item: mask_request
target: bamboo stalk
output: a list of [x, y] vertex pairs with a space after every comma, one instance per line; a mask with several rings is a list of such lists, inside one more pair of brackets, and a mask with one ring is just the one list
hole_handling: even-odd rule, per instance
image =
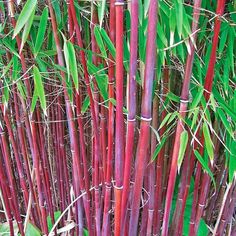
[[[110, 217], [109, 211], [111, 206], [111, 191], [112, 185], [111, 181], [112, 175], [112, 163], [114, 148], [114, 107], [111, 101], [114, 97], [114, 76], [115, 78], [114, 64], [112, 61], [112, 56], [109, 52], [108, 72], [108, 81], [109, 79], [108, 88], [108, 94], [110, 101], [109, 99], [108, 108], [108, 137], [107, 144], [108, 142], [107, 159], [106, 175], [105, 184], [104, 209], [103, 216], [102, 235], [106, 236], [107, 235], [111, 235], [109, 234], [110, 228], [111, 228], [109, 223]], [[109, 24], [110, 26], [109, 31], [109, 35], [114, 45], [115, 41], [115, 0], [111, 0], [110, 3], [110, 15]]]
[[[131, 22], [130, 53], [130, 68], [128, 80], [128, 89], [127, 93], [128, 101], [127, 100], [128, 106], [127, 131], [126, 142], [125, 152], [124, 175], [122, 199], [121, 208], [121, 225], [125, 226], [125, 220], [127, 212], [128, 200], [129, 193], [130, 189], [130, 176], [132, 160], [134, 155], [134, 140], [136, 121], [136, 87], [137, 59], [138, 37], [138, 12], [139, 4], [137, 0], [131, 2]], [[122, 227], [122, 233], [124, 233], [125, 227]]]
[[131, 213], [129, 227], [129, 235], [137, 235], [139, 213], [140, 197], [142, 189], [144, 170], [146, 166], [147, 162], [147, 153], [149, 140], [150, 130], [150, 124], [152, 117], [152, 97], [153, 83], [155, 72], [156, 50], [156, 42], [157, 8], [158, 2], [155, 0], [151, 0], [149, 8], [148, 25], [148, 30], [146, 52], [145, 74], [144, 77], [144, 87], [142, 96], [141, 117], [140, 133], [136, 157], [135, 176], [133, 196], [131, 207]]
[[[190, 54], [188, 54], [186, 65], [184, 78], [181, 95], [180, 106], [179, 110], [180, 118], [178, 121], [176, 131], [175, 137], [172, 157], [171, 162], [171, 166], [168, 183], [166, 196], [165, 211], [164, 210], [163, 225], [162, 236], [167, 236], [168, 234], [168, 229], [170, 213], [171, 206], [173, 195], [176, 177], [177, 169], [177, 163], [180, 145], [180, 136], [184, 129], [184, 125], [183, 120], [185, 118], [187, 109], [189, 94], [189, 88], [192, 71], [192, 67], [194, 58], [195, 50], [194, 45], [192, 41], [190, 41]], [[194, 6], [194, 16], [192, 24], [192, 32], [196, 32], [198, 25], [199, 13], [199, 9], [201, 5], [201, 0], [197, 1], [195, 1]], [[195, 43], [196, 41], [196, 34], [194, 34], [192, 39]]]

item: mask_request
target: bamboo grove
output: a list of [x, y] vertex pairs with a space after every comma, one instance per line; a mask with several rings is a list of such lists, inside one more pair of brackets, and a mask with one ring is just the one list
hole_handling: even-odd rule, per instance
[[236, 81], [235, 70], [236, 2], [232, 0], [188, 0], [109, 0], [94, 1], [54, 0], [0, 0], [0, 235], [86, 235], [93, 236], [148, 235], [175, 236], [236, 235], [235, 207], [236, 203]]

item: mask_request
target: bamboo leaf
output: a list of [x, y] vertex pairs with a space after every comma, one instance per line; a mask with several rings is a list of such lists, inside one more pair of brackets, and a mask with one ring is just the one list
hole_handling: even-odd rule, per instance
[[161, 140], [161, 141], [157, 146], [154, 152], [151, 161], [152, 159], [152, 161], [156, 159], [157, 156], [161, 150], [167, 139], [167, 137], [163, 137]]
[[[51, 230], [53, 226], [52, 220], [50, 216], [48, 216], [47, 219], [48, 230], [51, 231]], [[55, 221], [57, 221], [61, 215], [61, 211], [57, 211], [55, 212], [54, 213], [54, 217]]]
[[176, 25], [176, 19], [174, 8], [171, 8], [170, 11], [169, 19], [170, 35], [170, 46], [172, 46], [174, 42], [174, 36]]
[[232, 183], [236, 175], [236, 140], [232, 140], [231, 145], [231, 149], [230, 147], [231, 153], [229, 159], [229, 182]]
[[161, 123], [159, 129], [159, 130], [164, 126], [172, 115], [172, 113], [168, 113], [164, 118]]
[[26, 232], [25, 235], [28, 236], [32, 236], [32, 235], [36, 236], [40, 236], [41, 234], [40, 230], [35, 226], [33, 224], [29, 223], [28, 223], [26, 228]]
[[13, 63], [13, 59], [11, 59], [11, 60], [8, 64], [8, 65], [3, 68], [2, 74], [0, 78], [3, 78], [7, 73], [11, 67]]
[[[150, 4], [150, 0], [145, 0], [144, 3], [144, 16], [147, 17], [148, 12]], [[141, 3], [140, 5], [142, 5]]]
[[83, 114], [88, 110], [90, 103], [89, 95], [88, 97], [87, 95], [84, 101], [81, 109], [81, 113]]
[[203, 87], [199, 87], [198, 91], [197, 92], [196, 96], [194, 96], [194, 98], [191, 104], [190, 108], [191, 110], [196, 108], [201, 100], [202, 99], [204, 90]]
[[177, 0], [175, 7], [176, 5], [176, 16], [177, 30], [180, 38], [182, 34], [183, 20], [183, 1], [181, 0]]
[[76, 91], [78, 91], [79, 87], [78, 74], [77, 64], [75, 52], [73, 44], [71, 42], [67, 42], [68, 47], [69, 59], [69, 66], [70, 72], [72, 76], [73, 81], [75, 86]]
[[35, 45], [35, 58], [39, 52], [44, 40], [45, 33], [47, 28], [48, 14], [48, 9], [49, 8], [45, 7], [41, 16], [40, 23], [39, 22], [38, 32]]
[[99, 8], [98, 15], [99, 15], [100, 27], [101, 29], [103, 21], [105, 13], [106, 1], [107, 0], [102, 0], [101, 4]]
[[28, 0], [25, 4], [21, 12], [17, 21], [15, 29], [14, 28], [13, 38], [17, 35], [27, 22], [29, 19], [32, 13], [35, 9], [36, 3], [37, 5], [37, 0]]
[[107, 100], [108, 98], [108, 79], [107, 75], [97, 75], [95, 76], [98, 86], [98, 87], [104, 100]]
[[105, 41], [107, 48], [108, 46], [108, 49], [111, 54], [113, 58], [115, 58], [116, 52], [116, 50], [113, 43], [112, 42], [106, 32], [102, 27], [100, 30], [101, 35], [104, 40], [104, 43]]
[[26, 23], [24, 27], [23, 33], [22, 35], [22, 39], [20, 48], [20, 52], [21, 52], [28, 37], [34, 18], [35, 12], [36, 7], [35, 6], [29, 18], [29, 19]]
[[212, 180], [213, 183], [215, 188], [216, 188], [216, 183], [212, 172], [208, 166], [208, 165], [204, 160], [200, 154], [197, 150], [194, 150], [194, 153], [196, 157], [202, 166], [204, 170], [205, 171], [206, 171]]
[[47, 115], [46, 112], [46, 99], [45, 95], [44, 88], [42, 80], [41, 75], [37, 67], [35, 66], [34, 65], [33, 70], [35, 86], [36, 91], [37, 89], [37, 94], [39, 98], [41, 106], [43, 110], [45, 115]]
[[101, 36], [99, 29], [96, 25], [94, 28], [94, 35], [96, 39], [98, 45], [102, 55], [104, 58], [107, 58], [106, 50]]
[[31, 105], [30, 109], [31, 115], [34, 111], [37, 103], [38, 98], [37, 89], [35, 89], [33, 95], [31, 102]]
[[203, 124], [203, 133], [205, 141], [206, 149], [210, 159], [211, 164], [213, 165], [214, 154], [213, 145], [211, 138], [209, 128], [208, 130], [208, 126], [205, 121]]
[[188, 132], [185, 130], [181, 133], [180, 138], [180, 145], [178, 159], [178, 171], [179, 171], [183, 160], [187, 145], [188, 141]]

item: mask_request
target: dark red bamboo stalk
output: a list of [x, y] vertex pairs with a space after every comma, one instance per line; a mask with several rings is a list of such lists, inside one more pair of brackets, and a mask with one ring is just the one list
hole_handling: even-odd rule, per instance
[[[112, 175], [112, 162], [114, 150], [114, 107], [111, 101], [114, 97], [114, 76], [115, 78], [114, 64], [112, 61], [112, 56], [109, 52], [108, 72], [108, 79], [109, 81], [108, 86], [109, 100], [110, 98], [108, 105], [108, 132], [107, 130], [108, 136], [108, 141], [107, 139], [108, 147], [107, 153], [106, 174], [105, 185], [104, 208], [103, 216], [102, 235], [105, 235], [103, 236], [109, 235], [109, 233], [111, 229], [111, 227], [109, 223], [110, 217], [109, 211], [111, 206], [111, 191], [112, 185], [111, 181]], [[115, 0], [111, 0], [110, 5], [109, 34], [111, 40], [115, 45]]]
[[[93, 96], [90, 85], [89, 75], [87, 69], [85, 54], [83, 50], [80, 50], [80, 55], [81, 63], [83, 67], [84, 71], [84, 77], [88, 94], [89, 95], [90, 103], [91, 114], [93, 123], [94, 137], [94, 146], [95, 150], [94, 153], [95, 179], [95, 183], [94, 183], [96, 187], [95, 190], [95, 201], [96, 219], [96, 231], [98, 235], [100, 235], [101, 227], [100, 228], [101, 222], [100, 197], [99, 178], [99, 167], [100, 151], [98, 123], [96, 113]], [[80, 30], [77, 18], [76, 17], [76, 13], [73, 0], [70, 0], [70, 7], [74, 24], [75, 28], [77, 43], [79, 47], [83, 48], [83, 44]]]
[[153, 84], [155, 72], [156, 50], [156, 41], [157, 11], [158, 1], [154, 0], [151, 0], [149, 8], [147, 41], [146, 52], [145, 74], [144, 77], [144, 86], [142, 99], [141, 114], [141, 120], [140, 133], [136, 157], [135, 176], [133, 195], [132, 203], [131, 208], [131, 213], [129, 227], [129, 235], [137, 235], [138, 223], [139, 213], [140, 199], [142, 188], [144, 172], [147, 162], [147, 154], [150, 132], [150, 123], [152, 119], [152, 96]]
[[[190, 54], [188, 54], [185, 71], [180, 103], [179, 113], [181, 117], [178, 121], [176, 131], [175, 137], [172, 157], [171, 162], [171, 166], [168, 183], [166, 197], [165, 209], [164, 213], [163, 222], [162, 236], [168, 236], [168, 229], [170, 213], [171, 206], [173, 195], [176, 177], [177, 171], [177, 163], [180, 145], [180, 136], [184, 129], [184, 124], [182, 120], [185, 118], [186, 114], [189, 96], [189, 88], [192, 71], [192, 68], [195, 51], [194, 45], [192, 41], [190, 41], [190, 47], [191, 49]], [[198, 27], [198, 22], [201, 3], [201, 0], [197, 0], [194, 4], [194, 15], [192, 25], [192, 32], [196, 31]], [[196, 42], [197, 33], [196, 32], [193, 36], [192, 40]]]
[[[165, 145], [163, 145], [162, 149], [161, 149], [159, 154], [158, 154], [156, 166], [156, 181], [155, 196], [156, 202], [155, 200], [154, 213], [154, 225], [153, 230], [154, 234], [158, 234], [160, 231], [162, 218], [163, 212], [162, 195], [163, 197], [163, 188], [164, 184], [163, 177], [165, 150]], [[166, 100], [166, 96], [169, 91], [168, 85], [169, 83], [169, 69], [165, 68], [163, 72], [163, 79], [162, 96], [163, 102], [164, 104]], [[166, 130], [166, 125], [165, 125], [161, 128], [159, 134], [162, 138]], [[162, 121], [165, 117], [167, 113], [167, 111], [163, 108], [164, 109], [161, 114], [161, 119]]]
[[[81, 192], [85, 191], [84, 186], [84, 182], [81, 175], [82, 175], [82, 171], [81, 166], [79, 162], [80, 152], [79, 153], [78, 140], [77, 133], [74, 121], [73, 120], [74, 115], [71, 106], [65, 82], [65, 76], [62, 72], [63, 81], [62, 79], [63, 87], [63, 89], [66, 106], [66, 110], [68, 121], [69, 130], [70, 138], [70, 142], [72, 157], [74, 163], [74, 167], [76, 167], [76, 171], [74, 171], [75, 181], [75, 190], [77, 197], [79, 194], [81, 190]], [[58, 61], [59, 65], [64, 66], [64, 61], [61, 47], [58, 35], [56, 21], [53, 8], [50, 1], [48, 1], [49, 8], [51, 19], [53, 30], [54, 37], [57, 47], [57, 53]], [[87, 202], [85, 198], [83, 198], [87, 222], [89, 221], [89, 210], [87, 206]], [[79, 221], [79, 230], [83, 232], [83, 223], [81, 217], [82, 217], [80, 214]], [[79, 203], [77, 204], [79, 212], [81, 213], [82, 209], [81, 204]]]
[[9, 137], [13, 150], [17, 166], [18, 174], [19, 172], [20, 186], [21, 186], [24, 198], [24, 203], [25, 209], [27, 208], [29, 197], [29, 195], [26, 182], [25, 180], [23, 168], [20, 158], [18, 150], [18, 146], [15, 139], [14, 140], [14, 136], [11, 126], [12, 128], [10, 121], [8, 117], [8, 111], [4, 110], [4, 109], [3, 105], [0, 105], [3, 115]]
[[[221, 22], [220, 16], [222, 16], [224, 12], [225, 4], [225, 0], [219, 0], [217, 4], [216, 14], [218, 15], [215, 20], [214, 33], [212, 45], [211, 54], [206, 75], [204, 87], [204, 96], [207, 103], [209, 99], [212, 91], [212, 90], [214, 75], [214, 71], [216, 60], [216, 53], [218, 46], [219, 34], [220, 30]], [[207, 173], [204, 173], [203, 177], [204, 187], [201, 189], [199, 198], [195, 217], [193, 223], [190, 228], [190, 233], [192, 233], [192, 231], [194, 235], [196, 235], [201, 217], [203, 212], [208, 191], [209, 188], [210, 178]], [[204, 140], [202, 136], [202, 145], [204, 145]], [[198, 169], [200, 173], [200, 166]], [[198, 165], [200, 165], [199, 162]]]
[[124, 30], [123, 22], [124, 0], [118, 0], [115, 2], [116, 18], [116, 113], [115, 122], [116, 120], [115, 129], [115, 184], [114, 188], [115, 200], [115, 233], [114, 231], [115, 236], [119, 236], [121, 231], [121, 207], [123, 184], [123, 172], [124, 150], [124, 127], [123, 104], [123, 83], [124, 78], [123, 73], [124, 73], [123, 68], [123, 42], [124, 36], [123, 38]]
[[130, 190], [130, 176], [132, 160], [134, 155], [134, 138], [136, 122], [136, 86], [137, 60], [138, 38], [138, 15], [139, 1], [135, 0], [131, 2], [131, 21], [130, 54], [130, 66], [128, 82], [128, 89], [127, 93], [128, 101], [128, 107], [127, 130], [126, 143], [125, 152], [124, 175], [122, 199], [121, 208], [121, 219], [122, 231], [124, 234], [125, 225], [124, 221], [127, 213], [128, 201], [129, 194]]
[[[12, 170], [13, 170], [10, 159], [10, 155], [9, 153], [8, 146], [4, 131], [1, 122], [0, 125], [0, 135], [1, 137], [0, 142], [2, 150], [2, 153], [5, 164], [6, 171], [9, 182], [10, 193], [13, 200], [13, 209], [14, 209], [13, 213], [18, 225], [20, 233], [24, 236], [25, 235], [23, 229], [23, 223], [20, 214], [19, 204], [17, 200], [17, 195], [14, 193], [17, 193], [16, 189], [16, 185], [14, 179]], [[1, 171], [5, 171], [3, 169], [3, 167]]]
[[[146, 234], [149, 236], [153, 235], [152, 234], [153, 222], [154, 218], [154, 214], [155, 208], [154, 210], [156, 200], [155, 195], [155, 176], [156, 172], [155, 167], [156, 161], [152, 161], [152, 159], [148, 165], [148, 170], [149, 176], [148, 174], [149, 182], [149, 187], [148, 185], [149, 191], [148, 213], [147, 232]], [[157, 130], [158, 128], [158, 124], [159, 104], [160, 101], [157, 95], [156, 94], [153, 100], [153, 114], [152, 125], [153, 129]], [[152, 157], [154, 153], [156, 148], [157, 143], [157, 139], [155, 134], [156, 133], [152, 132], [151, 137], [151, 155]]]

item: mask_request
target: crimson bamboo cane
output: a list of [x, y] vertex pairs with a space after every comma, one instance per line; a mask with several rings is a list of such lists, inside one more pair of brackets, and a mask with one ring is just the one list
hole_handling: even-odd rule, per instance
[[150, 130], [150, 124], [152, 117], [152, 96], [153, 84], [155, 72], [156, 50], [156, 42], [157, 10], [158, 0], [151, 0], [149, 5], [148, 28], [147, 38], [146, 53], [145, 71], [144, 80], [144, 84], [142, 100], [141, 113], [141, 121], [140, 134], [138, 143], [138, 147], [136, 157], [135, 176], [133, 196], [131, 208], [131, 213], [129, 227], [129, 235], [137, 235], [140, 198], [142, 187], [143, 181], [144, 171], [146, 167], [147, 159], [147, 153], [149, 140]]
[[[65, 99], [66, 106], [66, 110], [68, 121], [69, 128], [70, 138], [71, 151], [73, 160], [76, 167], [76, 171], [74, 171], [74, 174], [76, 178], [75, 185], [75, 190], [77, 195], [79, 195], [80, 190], [81, 192], [85, 191], [84, 186], [84, 182], [81, 175], [82, 173], [82, 169], [80, 164], [79, 161], [80, 154], [78, 144], [78, 139], [74, 121], [73, 122], [73, 117], [74, 115], [71, 106], [65, 82], [65, 76], [62, 72], [63, 81], [62, 79], [63, 86], [63, 90]], [[57, 47], [57, 53], [58, 61], [59, 65], [64, 66], [64, 61], [62, 51], [58, 34], [56, 21], [53, 8], [52, 9], [51, 1], [48, 1], [49, 10], [51, 18], [51, 21], [53, 29], [53, 33], [54, 37]], [[88, 203], [85, 196], [84, 196], [83, 200], [86, 216], [87, 221], [88, 223], [90, 219]], [[78, 218], [80, 223], [79, 226], [79, 230], [81, 234], [83, 231], [83, 223], [81, 218], [82, 216]], [[80, 205], [81, 205], [79, 201], [78, 203], [78, 207], [82, 210]]]
[[[222, 16], [224, 12], [225, 4], [225, 0], [221, 0], [219, 1], [218, 2], [216, 12], [217, 16], [215, 20], [214, 34], [213, 38], [211, 54], [206, 75], [204, 87], [204, 96], [207, 103], [209, 99], [212, 91], [212, 90], [214, 75], [214, 70], [216, 62], [216, 55], [218, 44], [221, 21], [220, 16]], [[203, 181], [205, 186], [201, 189], [198, 203], [197, 210], [194, 222], [195, 223], [190, 226], [192, 226], [190, 230], [191, 233], [194, 226], [194, 235], [196, 235], [201, 217], [203, 212], [208, 191], [210, 182], [210, 178], [207, 173], [204, 173], [203, 177]], [[203, 145], [204, 144], [204, 140], [202, 140]]]
[[[189, 88], [192, 71], [192, 68], [195, 51], [194, 45], [192, 41], [190, 41], [190, 47], [191, 49], [190, 54], [188, 54], [186, 65], [184, 78], [181, 96], [179, 112], [181, 118], [178, 120], [175, 137], [172, 157], [171, 160], [171, 166], [168, 183], [166, 197], [165, 209], [164, 213], [163, 222], [162, 236], [168, 236], [168, 228], [170, 213], [171, 206], [173, 195], [176, 177], [177, 169], [177, 163], [180, 145], [180, 136], [184, 129], [184, 125], [183, 120], [185, 118], [187, 109], [189, 94]], [[198, 25], [199, 13], [199, 9], [201, 5], [201, 0], [196, 0], [194, 4], [194, 16], [192, 24], [192, 31], [194, 34], [192, 40], [196, 43], [196, 32]]]
[[124, 233], [126, 213], [127, 213], [128, 199], [130, 188], [130, 176], [132, 160], [134, 155], [134, 136], [136, 121], [135, 123], [136, 117], [136, 83], [137, 63], [137, 59], [138, 37], [138, 15], [139, 1], [135, 0], [131, 2], [131, 26], [130, 49], [130, 67], [128, 81], [128, 89], [127, 93], [128, 101], [127, 100], [128, 106], [127, 129], [126, 143], [125, 152], [124, 175], [124, 180], [123, 185], [124, 187], [122, 195], [121, 214], [121, 218], [122, 232]]
[[[114, 97], [114, 76], [115, 78], [114, 64], [112, 61], [112, 56], [109, 52], [108, 72], [108, 77], [109, 81], [108, 86], [109, 99], [108, 110], [109, 108], [108, 115], [108, 137], [107, 144], [108, 142], [107, 161], [106, 173], [105, 188], [104, 207], [103, 218], [102, 235], [108, 235], [110, 229], [109, 218], [109, 213], [111, 202], [110, 204], [111, 195], [111, 191], [112, 183], [111, 185], [112, 169], [112, 162], [114, 147], [113, 148], [114, 136], [114, 107], [111, 101]], [[111, 0], [110, 3], [110, 15], [109, 26], [110, 24], [109, 31], [109, 35], [114, 45], [115, 43], [115, 0]]]
[[121, 228], [121, 207], [123, 184], [123, 172], [124, 150], [124, 128], [123, 105], [123, 33], [124, 35], [123, 28], [123, 16], [124, 0], [119, 0], [115, 2], [116, 18], [116, 111], [116, 115], [115, 122], [116, 120], [115, 129], [115, 176], [115, 193], [114, 191], [115, 197], [115, 233], [114, 231], [115, 236], [119, 236]]

